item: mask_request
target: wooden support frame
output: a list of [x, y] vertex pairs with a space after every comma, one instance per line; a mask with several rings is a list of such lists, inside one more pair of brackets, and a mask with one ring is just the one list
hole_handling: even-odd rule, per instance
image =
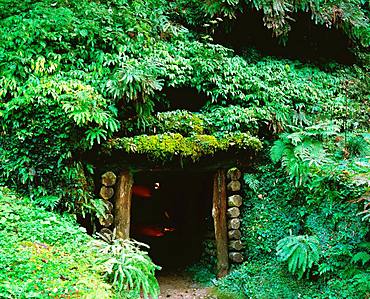
[[117, 184], [116, 194], [115, 199], [115, 224], [116, 236], [117, 238], [128, 239], [130, 236], [130, 223], [132, 188], [133, 182], [133, 178], [132, 174], [128, 171], [123, 171], [119, 176]]
[[220, 169], [215, 172], [213, 183], [213, 204], [212, 215], [214, 219], [214, 224], [216, 244], [217, 254], [217, 273], [218, 277], [222, 277], [226, 275], [228, 271], [229, 265], [228, 256], [227, 233], [227, 225], [226, 212], [227, 208], [226, 195], [226, 178], [224, 169]]
[[[226, 178], [225, 170], [219, 168], [214, 175], [213, 180], [213, 203], [212, 214], [214, 221], [215, 236], [217, 253], [217, 273], [218, 277], [222, 277], [226, 275], [228, 271], [229, 265], [228, 249], [227, 214]], [[128, 239], [130, 235], [131, 207], [132, 189], [134, 180], [132, 174], [128, 171], [124, 171], [120, 173], [117, 182], [115, 196], [115, 224], [116, 236], [117, 238]]]

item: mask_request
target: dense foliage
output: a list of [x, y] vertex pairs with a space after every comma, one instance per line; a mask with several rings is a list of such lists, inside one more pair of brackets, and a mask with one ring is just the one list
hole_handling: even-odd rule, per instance
[[95, 265], [97, 261], [97, 256], [91, 249], [89, 245], [91, 238], [80, 228], [76, 224], [72, 217], [58, 215], [32, 205], [29, 199], [20, 197], [6, 189], [0, 188], [0, 298], [112, 298], [111, 286], [104, 282]]
[[159, 268], [154, 265], [146, 252], [142, 250], [142, 244], [127, 240], [106, 241], [94, 239], [87, 235], [85, 229], [77, 225], [72, 216], [66, 214], [61, 216], [36, 206], [27, 198], [23, 198], [7, 189], [0, 188], [0, 269], [0, 298], [7, 298], [110, 298], [120, 298], [137, 299], [141, 293], [156, 296], [160, 289], [153, 273]]
[[[292, 188], [292, 184], [295, 180], [283, 169], [271, 165], [258, 167], [255, 173], [246, 174], [244, 178], [246, 185], [245, 196], [248, 200], [244, 208], [242, 233], [248, 261], [237, 270], [236, 274], [232, 273], [218, 283], [219, 289], [225, 292], [232, 291], [242, 297], [246, 295], [252, 298], [274, 298], [273, 294], [288, 298], [294, 298], [298, 296], [305, 298], [367, 298], [370, 289], [369, 282], [369, 225], [361, 216], [361, 212], [364, 208], [363, 200], [356, 199], [367, 198], [369, 193], [369, 163], [352, 163], [347, 160], [340, 165], [320, 166], [320, 174], [310, 173], [305, 184]], [[297, 273], [299, 277], [303, 277], [304, 282], [298, 282], [287, 272]], [[287, 261], [287, 265], [280, 262]]]
[[[204, 32], [191, 31], [184, 26], [194, 26], [194, 19], [201, 20], [199, 14], [214, 16], [226, 6], [238, 9], [239, 1], [226, 3], [216, 1], [212, 3], [173, 1], [109, 1], [105, 2], [83, 1], [25, 1], [10, 5], [8, 1], [2, 0], [0, 6], [2, 31], [0, 37], [0, 102], [1, 120], [0, 174], [3, 181], [28, 191], [31, 196], [52, 198], [52, 206], [82, 212], [97, 208], [89, 182], [93, 168], [82, 159], [85, 152], [98, 146], [113, 136], [122, 137], [146, 133], [155, 134], [153, 122], [164, 124], [182, 123], [184, 113], [177, 110], [166, 93], [171, 89], [191, 88], [204, 95], [203, 107], [197, 116], [205, 122], [212, 135], [250, 131], [266, 135], [267, 131], [279, 132], [289, 125], [299, 125], [324, 118], [337, 119], [347, 129], [366, 125], [370, 113], [366, 105], [368, 78], [362, 68], [329, 65], [324, 69], [296, 62], [263, 57], [253, 52], [245, 56], [236, 56], [231, 50], [203, 39]], [[362, 20], [361, 26], [344, 17], [343, 27], [353, 31], [367, 23], [366, 10], [359, 9], [355, 0], [349, 7], [348, 14]], [[176, 110], [165, 119], [150, 116], [155, 110]], [[256, 7], [265, 9], [274, 3], [255, 3]], [[320, 7], [321, 3], [312, 4], [308, 2], [302, 7]], [[185, 106], [201, 99], [186, 99]], [[196, 128], [188, 130], [187, 136], [200, 131]]]
[[182, 9], [192, 10], [191, 18], [189, 20], [190, 24], [204, 25], [204, 11], [209, 18], [207, 27], [216, 26], [222, 21], [216, 18], [223, 18], [232, 19], [242, 11], [249, 11], [262, 12], [260, 16], [265, 26], [272, 31], [275, 36], [281, 37], [286, 40], [292, 25], [299, 12], [308, 13], [315, 23], [329, 27], [337, 27], [342, 29], [348, 35], [352, 38], [359, 40], [363, 45], [368, 46], [370, 41], [370, 33], [368, 25], [369, 10], [368, 3], [362, 0], [357, 0], [345, 1], [341, 0], [327, 1], [301, 1], [297, 2], [289, 0], [284, 1], [270, 0], [241, 1], [239, 0], [222, 0], [200, 1], [193, 0], [187, 3], [189, 1], [179, 1], [182, 5]]
[[[194, 162], [220, 151], [238, 152], [259, 151], [259, 163], [244, 176], [245, 205], [242, 212], [243, 223], [242, 230], [248, 262], [217, 283], [218, 291], [236, 296], [257, 298], [284, 297], [362, 298], [369, 295], [369, 153], [370, 85], [368, 48], [370, 44], [369, 7], [366, 0], [299, 1], [285, 0], [244, 1], [234, 0], [189, 1], [141, 0], [32, 0], [20, 1], [0, 0], [0, 176], [0, 185], [6, 185], [28, 194], [33, 202], [47, 208], [79, 214], [103, 212], [105, 205], [94, 194], [95, 159], [115, 151], [141, 155], [165, 163], [177, 156]], [[59, 286], [55, 295], [95, 292], [93, 285], [101, 285], [99, 298], [111, 295], [111, 291], [89, 267], [77, 265], [92, 281], [79, 280], [74, 271], [74, 254], [81, 255], [81, 260], [93, 261], [93, 256], [78, 250], [89, 238], [80, 233], [74, 225], [33, 206], [13, 204], [7, 194], [0, 210], [4, 248], [1, 252], [5, 267], [17, 266], [25, 275], [22, 281], [15, 271], [14, 283], [1, 285], [4, 297], [20, 297], [32, 291], [36, 297], [50, 292], [52, 282], [57, 278]], [[347, 39], [346, 47], [356, 57], [350, 65], [337, 64], [334, 60], [290, 60], [285, 57], [264, 56], [253, 44], [243, 44], [243, 52], [212, 42], [218, 34], [226, 38], [233, 29], [232, 23], [235, 19], [256, 17], [274, 37], [284, 45], [293, 30], [293, 19], [299, 20], [303, 16], [308, 17], [307, 27], [342, 33]], [[40, 289], [34, 288], [34, 270], [50, 274]], [[51, 259], [58, 258], [59, 250], [68, 253], [64, 262], [45, 263], [39, 252]], [[125, 278], [121, 274], [110, 282], [119, 290], [125, 290]], [[24, 257], [34, 257], [35, 263], [20, 264]], [[154, 265], [144, 263], [150, 278]], [[123, 264], [111, 263], [111, 274]], [[123, 251], [119, 249], [112, 257], [119, 259]], [[27, 221], [16, 227], [13, 220]], [[155, 286], [147, 292], [155, 295], [157, 290]], [[289, 271], [303, 278], [299, 282]], [[15, 247], [22, 255], [11, 254]], [[73, 243], [68, 235], [78, 239]], [[55, 243], [62, 249], [54, 250]]]

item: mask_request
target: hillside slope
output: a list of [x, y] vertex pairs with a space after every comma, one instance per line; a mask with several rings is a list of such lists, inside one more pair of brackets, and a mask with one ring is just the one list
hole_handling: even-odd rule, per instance
[[75, 222], [71, 216], [62, 216], [34, 206], [28, 199], [20, 197], [7, 189], [1, 188], [0, 194], [0, 298], [112, 298], [109, 285], [104, 282], [95, 265], [96, 257], [88, 245], [91, 239]]

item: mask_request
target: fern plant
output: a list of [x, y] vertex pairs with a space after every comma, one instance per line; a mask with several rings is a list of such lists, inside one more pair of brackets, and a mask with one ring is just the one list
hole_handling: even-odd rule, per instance
[[107, 90], [113, 98], [119, 101], [120, 99], [124, 100], [125, 105], [132, 105], [137, 115], [138, 127], [145, 127], [147, 121], [146, 119], [154, 110], [154, 100], [156, 91], [161, 91], [164, 83], [163, 80], [157, 78], [158, 76], [158, 65], [152, 61], [143, 61], [139, 63], [134, 60], [128, 60], [122, 63], [122, 67], [118, 69], [112, 79], [107, 82]]
[[364, 251], [363, 251], [356, 253], [353, 257], [351, 261], [353, 263], [361, 262], [363, 266], [370, 261], [370, 254]]
[[359, 248], [362, 250], [358, 252], [351, 259], [352, 269], [354, 270], [354, 274], [353, 278], [354, 284], [359, 291], [360, 292], [366, 294], [366, 299], [369, 295], [370, 285], [370, 242], [364, 242], [359, 244]]
[[55, 210], [60, 202], [61, 198], [60, 196], [46, 195], [44, 196], [36, 197], [34, 201], [37, 204], [49, 210]]
[[351, 156], [367, 156], [370, 152], [370, 143], [365, 137], [360, 134], [356, 135], [357, 134], [351, 134], [346, 141], [346, 152]]
[[365, 264], [369, 264], [367, 265], [370, 266], [370, 242], [364, 242], [359, 244], [359, 247], [363, 249], [363, 250], [358, 252], [352, 257], [351, 262], [353, 264], [357, 264], [355, 263], [361, 262], [362, 266], [365, 266]]
[[259, 187], [260, 183], [254, 174], [246, 173], [243, 178], [244, 180], [244, 182], [252, 191], [257, 192], [257, 191]]
[[302, 235], [298, 236], [292, 236], [292, 235], [279, 240], [276, 248], [277, 254], [279, 260], [284, 262], [288, 262], [288, 270], [293, 274], [297, 274], [300, 280], [306, 272], [307, 276], [309, 276], [309, 272], [313, 265], [319, 261], [320, 255], [320, 247], [318, 238], [315, 236]]
[[93, 245], [97, 248], [100, 255], [98, 261], [106, 277], [112, 284], [116, 292], [116, 298], [133, 299], [141, 298], [141, 293], [146, 298], [158, 298], [159, 294], [159, 284], [155, 277], [155, 271], [161, 268], [153, 263], [147, 253], [140, 248], [144, 247], [148, 248], [148, 245], [132, 240], [115, 239], [114, 235], [112, 239], [102, 235], [98, 234], [103, 240], [93, 240]]
[[291, 133], [284, 133], [280, 135], [280, 139], [277, 140], [271, 148], [270, 155], [273, 162], [281, 161], [282, 165], [286, 170], [296, 186], [300, 186], [308, 180], [312, 171], [312, 168], [317, 168], [321, 165], [330, 161], [327, 153], [324, 148], [322, 140], [339, 132], [339, 127], [328, 123], [321, 123], [319, 124], [301, 129], [291, 126], [294, 131]]

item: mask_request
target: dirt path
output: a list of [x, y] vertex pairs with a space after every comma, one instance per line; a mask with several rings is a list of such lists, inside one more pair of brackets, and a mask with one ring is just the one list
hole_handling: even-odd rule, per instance
[[197, 284], [191, 281], [191, 279], [184, 274], [166, 273], [162, 273], [158, 278], [159, 283], [161, 291], [159, 298], [162, 299], [168, 298], [171, 299], [182, 299], [180, 298], [189, 299], [214, 299], [215, 297], [210, 296], [208, 293], [208, 289], [200, 286]]

